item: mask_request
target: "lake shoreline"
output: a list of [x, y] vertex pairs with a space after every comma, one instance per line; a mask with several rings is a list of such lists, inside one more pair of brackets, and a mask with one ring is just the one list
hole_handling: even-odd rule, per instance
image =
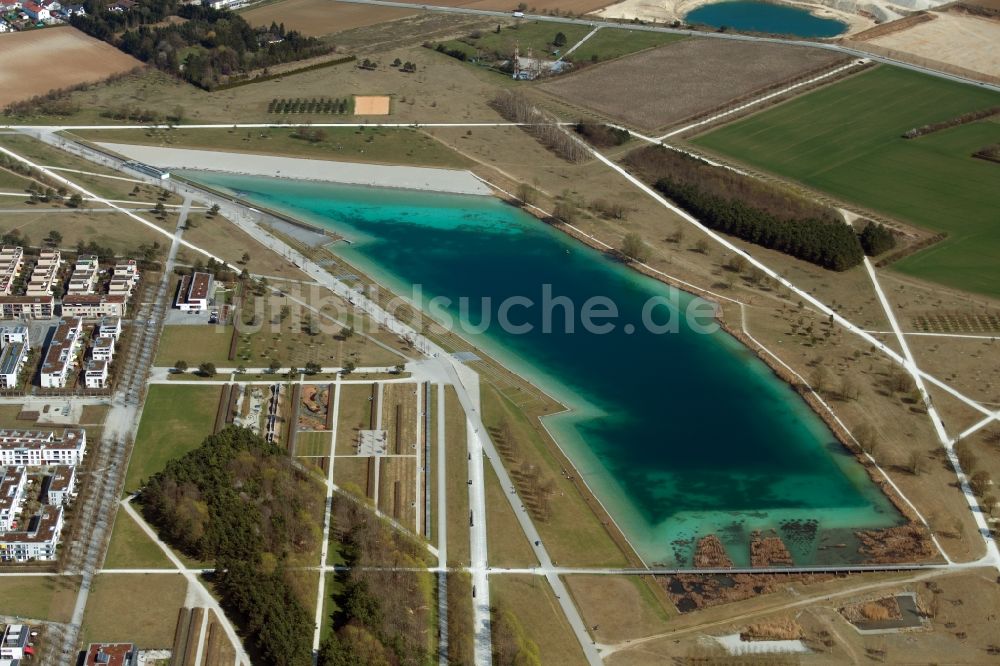
[[[635, 262], [622, 262], [636, 272], [689, 294], [712, 302], [715, 306], [715, 320], [723, 331], [749, 350], [767, 366], [776, 377], [789, 386], [806, 402], [812, 412], [823, 421], [846, 451], [850, 453], [862, 466], [870, 479], [910, 525], [919, 526], [923, 524], [910, 505], [885, 478], [877, 466], [868, 455], [858, 447], [844, 427], [823, 404], [820, 398], [762, 345], [742, 330], [729, 324], [724, 317], [724, 309], [711, 292], [686, 283], [649, 269]], [[607, 254], [612, 251], [598, 240], [571, 226], [544, 216], [537, 210], [525, 206], [502, 190], [494, 186], [494, 194], [509, 205], [519, 208], [530, 215], [593, 249]], [[555, 447], [562, 449], [556, 442]], [[598, 504], [604, 505], [597, 499]]]

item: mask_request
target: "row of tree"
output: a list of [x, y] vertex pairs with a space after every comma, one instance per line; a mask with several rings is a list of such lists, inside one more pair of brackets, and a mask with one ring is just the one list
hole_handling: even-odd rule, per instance
[[265, 662], [279, 666], [308, 666], [311, 662], [311, 631], [303, 631], [313, 624], [309, 613], [295, 594], [290, 577], [297, 574], [287, 566], [294, 555], [311, 552], [318, 546], [324, 493], [316, 481], [294, 469], [289, 458], [282, 451], [248, 429], [231, 427], [205, 439], [198, 448], [168, 463], [165, 469], [148, 480], [140, 495], [143, 514], [167, 541], [188, 555], [216, 563], [216, 581], [225, 607], [232, 610]]
[[348, 98], [330, 98], [323, 97], [319, 98], [306, 99], [298, 98], [292, 99], [276, 98], [271, 100], [268, 106], [268, 113], [293, 114], [299, 113], [336, 114], [346, 114], [349, 110], [350, 106]]
[[528, 133], [558, 156], [570, 162], [579, 162], [587, 158], [588, 154], [585, 148], [573, 137], [561, 129], [554, 119], [550, 118], [521, 93], [505, 90], [493, 98], [491, 105], [498, 113], [509, 121], [523, 124], [522, 129]]
[[619, 146], [628, 142], [631, 137], [630, 133], [627, 129], [613, 127], [602, 123], [589, 123], [581, 120], [574, 128], [576, 132], [582, 136], [592, 145], [599, 148], [605, 148]]
[[776, 250], [832, 270], [842, 271], [862, 263], [864, 252], [857, 233], [831, 209], [798, 196], [782, 188], [761, 182], [728, 169], [712, 166], [690, 156], [658, 146], [633, 151], [627, 159], [628, 164], [640, 172], [657, 190], [700, 219], [706, 226], [761, 246]]
[[1000, 106], [994, 106], [988, 108], [967, 112], [943, 121], [932, 123], [911, 129], [902, 134], [902, 138], [911, 139], [915, 138], [953, 127], [973, 122], [1000, 114]]

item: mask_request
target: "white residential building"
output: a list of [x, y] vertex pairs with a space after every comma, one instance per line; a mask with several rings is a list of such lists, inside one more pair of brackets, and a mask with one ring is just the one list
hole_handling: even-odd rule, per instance
[[40, 296], [0, 296], [0, 319], [48, 319], [53, 317], [55, 300], [51, 293]]
[[0, 466], [20, 466], [35, 467], [51, 465], [76, 465], [81, 463], [86, 451], [86, 431], [82, 429], [66, 429], [58, 437], [55, 431], [27, 430], [15, 430], [1, 429], [0, 434]]
[[77, 355], [82, 342], [82, 319], [71, 317], [60, 322], [45, 355], [41, 370], [41, 387], [46, 388], [61, 388], [65, 387], [71, 372], [76, 366]]
[[5, 246], [0, 249], [0, 295], [10, 295], [13, 290], [13, 286], [15, 281], [20, 274], [23, 267], [23, 249], [18, 246]]
[[4, 345], [0, 354], [0, 388], [7, 390], [18, 388], [20, 376], [28, 357], [28, 349], [23, 343], [17, 342], [13, 342]]
[[51, 560], [55, 558], [56, 550], [63, 525], [63, 507], [47, 506], [43, 507], [40, 513], [28, 519], [28, 524], [23, 530], [11, 531], [0, 534], [0, 560], [22, 562], [34, 560]]
[[29, 330], [27, 326], [17, 324], [13, 325], [0, 326], [0, 346], [5, 346], [13, 342], [21, 342], [25, 347], [30, 349], [29, 336]]
[[110, 337], [99, 337], [94, 341], [91, 352], [91, 358], [94, 360], [112, 362], [115, 350], [115, 339]]
[[[30, 629], [29, 625], [21, 624], [9, 624], [2, 632], [2, 638], [0, 638], [0, 663], [4, 666], [18, 666], [19, 660], [23, 660], [30, 651], [25, 650], [31, 642]], [[6, 659], [10, 663], [5, 663]]]
[[80, 295], [69, 295], [63, 298], [61, 311], [64, 316], [91, 319], [98, 319], [106, 317], [122, 317], [125, 313], [127, 302], [127, 296], [112, 294], [101, 295], [97, 294], [82, 294]]
[[27, 475], [24, 466], [7, 466], [0, 469], [0, 532], [5, 532], [15, 528], [16, 521], [21, 512], [24, 502], [24, 497], [27, 480]]
[[41, 252], [38, 260], [32, 272], [25, 294], [30, 297], [51, 295], [52, 289], [56, 282], [63, 261], [59, 250], [46, 250]]
[[110, 337], [117, 341], [119, 338], [122, 331], [121, 317], [104, 317], [99, 323], [97, 333], [98, 337]]
[[59, 506], [64, 506], [70, 503], [75, 496], [76, 480], [76, 466], [61, 465], [51, 468], [51, 474], [45, 477], [42, 488], [42, 496], [44, 503]]
[[183, 311], [200, 311], [207, 310], [212, 293], [212, 289], [214, 282], [213, 276], [208, 273], [196, 272], [190, 276], [186, 275], [181, 278], [175, 300], [175, 307]]
[[85, 372], [85, 387], [89, 389], [99, 389], [106, 388], [108, 383], [108, 362], [104, 360], [92, 360], [88, 362]]

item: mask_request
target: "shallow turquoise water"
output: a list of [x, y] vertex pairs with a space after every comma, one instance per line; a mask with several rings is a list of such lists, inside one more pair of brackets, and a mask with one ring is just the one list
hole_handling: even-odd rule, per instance
[[725, 0], [721, 2], [704, 5], [688, 13], [685, 17], [685, 22], [692, 24], [702, 24], [717, 28], [724, 27], [739, 31], [782, 34], [806, 38], [822, 38], [833, 37], [846, 31], [847, 25], [841, 21], [815, 16], [807, 10], [792, 6], [754, 0]]
[[[469, 320], [478, 324], [486, 314], [495, 321], [502, 298], [528, 296], [537, 306], [512, 308], [512, 323], [535, 325], [529, 334], [509, 334], [494, 325], [472, 336], [475, 342], [567, 404], [573, 411], [545, 421], [646, 562], [688, 563], [691, 539], [709, 533], [720, 534], [736, 562], [746, 562], [749, 529], [779, 528], [799, 562], [840, 561], [852, 558], [851, 529], [901, 523], [900, 516], [802, 399], [747, 350], [725, 333], [698, 334], [682, 322], [677, 333], [654, 333], [642, 326], [641, 310], [651, 297], [670, 295], [668, 287], [633, 272], [513, 208], [489, 197], [466, 197], [203, 173], [190, 175], [213, 187], [229, 190], [252, 202], [327, 226], [355, 242], [337, 246], [337, 253], [397, 292], [410, 297], [412, 284], [422, 284], [424, 306], [431, 296], [468, 297]], [[621, 313], [612, 333], [583, 333], [578, 311], [573, 334], [556, 325], [547, 333], [542, 331], [542, 284], [550, 285], [553, 298], [565, 296], [578, 305], [595, 295], [609, 296]], [[680, 309], [705, 302], [675, 291]], [[555, 309], [560, 325], [564, 311]]]

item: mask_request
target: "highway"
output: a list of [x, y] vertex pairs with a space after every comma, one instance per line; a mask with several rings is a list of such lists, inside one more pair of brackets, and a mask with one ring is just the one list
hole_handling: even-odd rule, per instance
[[[621, 28], [638, 31], [657, 32], [726, 40], [781, 44], [828, 50], [859, 58], [863, 58], [962, 83], [973, 85], [1000, 92], [1000, 85], [991, 84], [951, 74], [930, 68], [848, 47], [835, 43], [729, 33], [701, 31], [671, 27], [612, 21], [595, 18], [574, 18], [534, 14], [524, 14], [523, 21], [542, 21], [607, 28]], [[387, 0], [335, 0], [343, 3], [372, 5], [396, 8], [455, 14], [464, 14], [495, 18], [511, 18], [512, 12], [431, 5]]]

